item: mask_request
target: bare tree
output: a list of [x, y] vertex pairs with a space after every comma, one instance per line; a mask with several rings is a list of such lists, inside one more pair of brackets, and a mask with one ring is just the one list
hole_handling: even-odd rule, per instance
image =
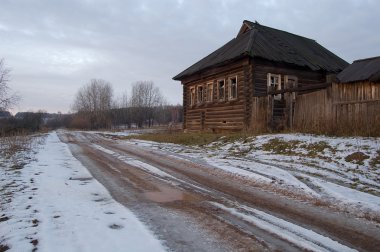
[[20, 99], [18, 95], [14, 94], [10, 94], [10, 89], [8, 86], [10, 71], [9, 69], [5, 67], [3, 59], [0, 59], [0, 110], [6, 110], [10, 108], [17, 103]]
[[153, 125], [154, 117], [154, 108], [159, 106], [164, 103], [164, 99], [158, 87], [154, 87], [154, 83], [151, 81], [139, 81], [133, 84], [132, 93], [130, 101], [131, 106], [133, 110], [133, 117], [140, 128], [144, 122], [148, 124], [149, 128]]
[[112, 112], [113, 120], [113, 125], [118, 127], [122, 126], [130, 128], [131, 126], [131, 115], [129, 105], [129, 99], [126, 91], [121, 97], [119, 97], [114, 101], [113, 106]]
[[92, 79], [89, 83], [81, 88], [78, 92], [75, 99], [73, 106], [73, 110], [90, 121], [91, 128], [109, 127], [110, 121], [109, 114], [112, 107], [112, 103], [113, 91], [112, 87], [110, 83], [104, 80], [100, 79]]

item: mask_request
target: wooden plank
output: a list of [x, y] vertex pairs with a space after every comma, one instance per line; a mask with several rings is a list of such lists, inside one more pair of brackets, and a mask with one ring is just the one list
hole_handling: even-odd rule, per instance
[[299, 84], [300, 86], [296, 88], [281, 89], [281, 90], [270, 91], [269, 90], [268, 95], [274, 95], [287, 93], [292, 92], [309, 91], [317, 90], [326, 88], [332, 85], [330, 84], [332, 83], [319, 83], [321, 84], [310, 86], [302, 86], [302, 84]]
[[356, 104], [371, 103], [375, 103], [380, 102], [380, 99], [375, 99], [371, 100], [360, 100], [346, 101], [334, 102], [333, 105], [337, 105], [352, 104]]

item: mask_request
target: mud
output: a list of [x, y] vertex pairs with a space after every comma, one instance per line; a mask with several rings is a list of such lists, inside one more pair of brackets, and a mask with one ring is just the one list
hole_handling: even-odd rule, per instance
[[[295, 251], [303, 250], [296, 245], [273, 234], [260, 229], [236, 217], [221, 211], [212, 206], [208, 202], [218, 202], [222, 204], [243, 204], [263, 211], [308, 229], [310, 229], [352, 248], [362, 251], [374, 251], [380, 247], [380, 230], [376, 223], [356, 219], [344, 213], [336, 212], [325, 206], [317, 206], [306, 198], [301, 198], [261, 187], [253, 182], [242, 177], [234, 176], [223, 171], [206, 165], [200, 162], [177, 159], [163, 152], [140, 148], [136, 146], [110, 140], [94, 134], [65, 132], [60, 134], [61, 140], [68, 143], [73, 154], [87, 167], [94, 177], [106, 187], [115, 199], [129, 208], [163, 240], [170, 250], [175, 251]], [[163, 177], [124, 163], [113, 156], [93, 148], [93, 143], [120, 154], [149, 164], [169, 174], [175, 178]]]

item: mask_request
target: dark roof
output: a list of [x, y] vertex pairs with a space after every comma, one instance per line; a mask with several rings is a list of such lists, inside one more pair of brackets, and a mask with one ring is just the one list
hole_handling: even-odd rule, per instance
[[378, 82], [380, 81], [380, 56], [376, 57], [358, 60], [355, 61], [349, 66], [340, 73], [337, 76], [340, 82], [346, 83], [351, 82], [365, 81]]
[[244, 32], [244, 29], [241, 29], [237, 37], [233, 39], [212, 53], [174, 77], [173, 79], [178, 80], [208, 68], [224, 64], [230, 61], [246, 56], [262, 58], [267, 60], [286, 63], [308, 68], [314, 71], [324, 71], [332, 73], [337, 73], [344, 69], [348, 63], [317, 43], [316, 41], [290, 33], [265, 26], [245, 20], [242, 25], [247, 27], [248, 31]]
[[6, 111], [0, 111], [0, 117], [3, 118], [7, 118], [12, 116], [10, 112]]

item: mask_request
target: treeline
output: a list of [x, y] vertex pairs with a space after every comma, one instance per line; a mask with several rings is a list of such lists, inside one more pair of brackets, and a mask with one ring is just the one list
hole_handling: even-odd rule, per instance
[[44, 130], [53, 129], [64, 127], [70, 125], [71, 119], [71, 115], [58, 113], [56, 114], [51, 114], [43, 111], [33, 112], [20, 112], [13, 116], [8, 112], [0, 111], [0, 137], [5, 136], [22, 133], [30, 133]]
[[72, 119], [69, 128], [90, 129], [98, 129], [102, 128], [106, 129], [115, 128], [134, 128], [151, 127], [155, 125], [162, 125], [173, 124], [182, 122], [182, 106], [178, 105], [168, 105], [165, 99], [162, 95], [158, 87], [155, 87], [153, 82], [149, 81], [140, 81], [133, 84], [131, 95], [125, 94], [114, 100], [113, 93], [113, 89], [110, 83], [104, 80], [98, 79], [93, 79], [86, 85], [79, 89], [75, 98], [72, 109], [76, 112], [72, 115]]
[[45, 129], [70, 128], [81, 129], [101, 129], [124, 128], [138, 128], [181, 123], [183, 119], [182, 106], [178, 105], [169, 105], [161, 93], [158, 87], [155, 87], [153, 82], [149, 81], [139, 81], [133, 84], [131, 95], [124, 94], [118, 98], [114, 98], [112, 85], [107, 81], [100, 79], [93, 79], [86, 85], [79, 89], [75, 97], [72, 107], [73, 113], [67, 114], [50, 114], [43, 111], [33, 112], [21, 112], [13, 116], [7, 111], [16, 105], [20, 98], [17, 94], [12, 94], [8, 85], [10, 78], [9, 74], [10, 70], [5, 67], [3, 59], [0, 59], [0, 136], [16, 134], [20, 132], [33, 132]]
[[[34, 112], [20, 112], [13, 116], [7, 112], [7, 116], [3, 116], [4, 112], [0, 110], [0, 137], [5, 136], [22, 133], [29, 133], [61, 128], [84, 129], [124, 129], [150, 127], [158, 125], [175, 125], [182, 122], [182, 106], [176, 105], [164, 105], [153, 107], [149, 112], [143, 111], [145, 108], [131, 107], [114, 107], [106, 111], [100, 116], [96, 114], [91, 115], [84, 112], [68, 114], [63, 114], [59, 113], [55, 114], [47, 113], [42, 111]], [[152, 115], [149, 118], [145, 117], [146, 114]]]

